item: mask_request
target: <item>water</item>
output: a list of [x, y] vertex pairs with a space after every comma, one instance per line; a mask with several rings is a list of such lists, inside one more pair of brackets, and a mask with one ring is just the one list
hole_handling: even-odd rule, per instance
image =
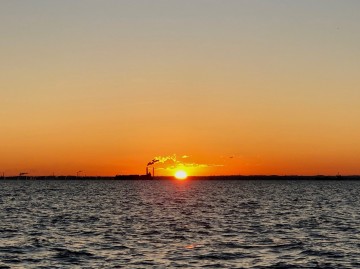
[[360, 268], [360, 181], [235, 181], [207, 180], [189, 181], [0, 181], [0, 268], [282, 268]]

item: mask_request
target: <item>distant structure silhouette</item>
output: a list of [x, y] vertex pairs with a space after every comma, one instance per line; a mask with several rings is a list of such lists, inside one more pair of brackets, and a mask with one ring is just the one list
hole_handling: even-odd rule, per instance
[[154, 159], [148, 163], [146, 169], [146, 175], [150, 175], [151, 177], [151, 173], [148, 171], [148, 167], [151, 166], [152, 166], [152, 176], [155, 177], [155, 173], [154, 164], [155, 164], [160, 161], [158, 159]]
[[[20, 172], [19, 175], [19, 179], [23, 178], [24, 176], [28, 175], [28, 172]], [[27, 179], [27, 177], [24, 178]]]
[[[153, 161], [148, 162], [148, 163], [146, 166], [146, 171], [145, 175], [117, 175], [116, 174], [115, 179], [127, 180], [128, 179], [132, 180], [143, 179], [154, 179], [155, 177], [155, 169], [154, 164], [160, 161], [156, 159], [151, 160]], [[152, 166], [152, 174], [151, 171], [149, 168], [151, 166]]]

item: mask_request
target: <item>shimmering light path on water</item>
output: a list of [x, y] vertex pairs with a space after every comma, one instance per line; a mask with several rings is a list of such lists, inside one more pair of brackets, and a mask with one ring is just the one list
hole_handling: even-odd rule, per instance
[[187, 181], [9, 181], [0, 181], [0, 268], [191, 268], [360, 268], [360, 181], [230, 181], [211, 180]]

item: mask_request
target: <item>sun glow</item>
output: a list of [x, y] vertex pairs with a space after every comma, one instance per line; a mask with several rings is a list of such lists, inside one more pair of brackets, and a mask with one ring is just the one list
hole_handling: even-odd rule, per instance
[[175, 174], [175, 178], [181, 180], [182, 180], [186, 179], [188, 175], [187, 174], [185, 171], [181, 170], [177, 171]]

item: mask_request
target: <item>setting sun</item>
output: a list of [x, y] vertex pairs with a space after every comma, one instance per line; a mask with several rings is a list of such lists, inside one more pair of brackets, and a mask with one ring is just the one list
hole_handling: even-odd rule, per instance
[[182, 180], [186, 179], [188, 175], [187, 174], [185, 171], [181, 170], [177, 171], [175, 174], [175, 178], [178, 179]]

